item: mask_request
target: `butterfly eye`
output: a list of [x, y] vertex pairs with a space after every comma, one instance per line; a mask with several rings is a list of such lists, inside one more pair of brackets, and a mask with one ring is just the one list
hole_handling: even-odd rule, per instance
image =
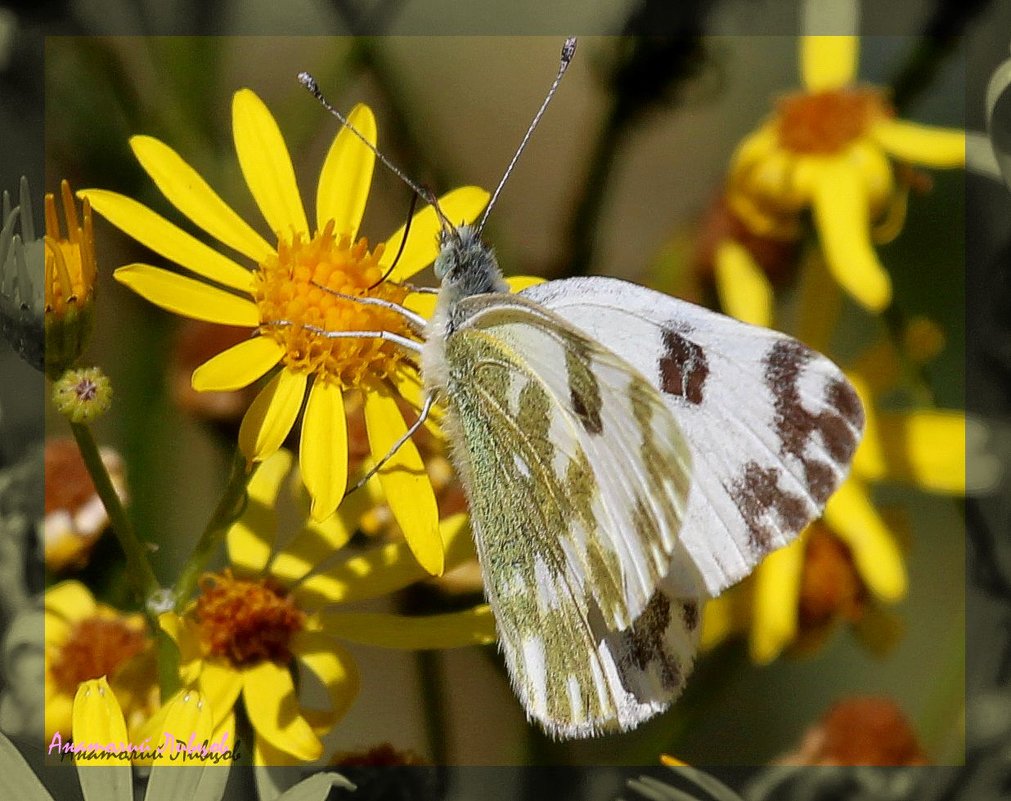
[[454, 257], [455, 252], [451, 245], [444, 241], [442, 248], [434, 263], [433, 267], [436, 278], [441, 281], [446, 278], [448, 274], [452, 273], [454, 267], [457, 260]]

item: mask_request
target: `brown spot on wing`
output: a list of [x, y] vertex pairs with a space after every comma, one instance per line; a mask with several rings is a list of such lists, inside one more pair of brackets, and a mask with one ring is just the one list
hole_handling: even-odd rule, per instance
[[837, 486], [842, 472], [833, 464], [815, 459], [806, 453], [806, 445], [817, 433], [830, 458], [841, 467], [849, 463], [857, 447], [864, 414], [860, 402], [851, 386], [839, 378], [826, 384], [824, 398], [825, 408], [815, 415], [803, 405], [800, 390], [800, 380], [804, 366], [813, 358], [814, 352], [793, 339], [776, 343], [765, 359], [765, 381], [773, 397], [775, 413], [774, 425], [781, 442], [780, 453], [794, 457], [802, 464], [810, 495], [820, 504], [824, 504]]
[[[773, 548], [775, 535], [778, 529], [796, 533], [807, 523], [811, 515], [809, 506], [803, 498], [782, 490], [778, 485], [780, 471], [776, 468], [765, 468], [753, 461], [745, 465], [742, 477], [727, 489], [740, 511], [749, 534], [749, 543], [754, 553], [762, 556]], [[775, 516], [774, 521], [769, 513]]]
[[698, 405], [703, 401], [705, 384], [709, 374], [708, 360], [702, 348], [696, 343], [690, 340], [674, 329], [664, 327], [662, 337], [664, 350], [658, 364], [661, 389], [666, 393], [682, 397], [692, 404]]
[[681, 601], [681, 609], [682, 619], [686, 628], [689, 632], [693, 631], [698, 627], [700, 619], [699, 609], [699, 605], [697, 601]]
[[670, 599], [660, 591], [655, 591], [641, 614], [623, 634], [627, 648], [624, 655], [623, 673], [627, 672], [630, 666], [642, 672], [647, 672], [652, 664], [656, 664], [660, 683], [665, 690], [672, 691], [680, 687], [684, 678], [682, 667], [676, 656], [672, 654], [666, 644], [666, 631], [671, 621], [672, 610]]
[[590, 434], [599, 435], [604, 430], [601, 417], [602, 401], [599, 385], [590, 365], [590, 355], [585, 349], [572, 347], [566, 351], [565, 357], [570, 400], [573, 411], [585, 430]]

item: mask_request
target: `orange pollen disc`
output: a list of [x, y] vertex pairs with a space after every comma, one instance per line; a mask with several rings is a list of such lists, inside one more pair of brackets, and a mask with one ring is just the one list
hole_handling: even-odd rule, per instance
[[377, 298], [402, 304], [409, 290], [395, 283], [380, 280], [384, 274], [379, 262], [383, 252], [382, 244], [370, 252], [365, 238], [353, 243], [347, 235], [335, 236], [332, 220], [308, 242], [300, 234], [292, 241], [279, 241], [278, 252], [260, 264], [255, 278], [254, 297], [259, 307], [262, 333], [273, 338], [285, 348], [284, 365], [289, 368], [313, 374], [317, 379], [335, 381], [346, 388], [358, 386], [365, 378], [380, 379], [391, 373], [402, 357], [401, 348], [375, 337], [329, 338], [318, 332], [386, 331], [410, 337], [410, 331], [396, 312], [373, 305], [367, 305], [332, 294]]
[[820, 522], [813, 524], [805, 551], [805, 559], [799, 603], [799, 617], [802, 628], [810, 628], [824, 625], [838, 616], [850, 621], [857, 621], [864, 612], [866, 601], [866, 591], [848, 548]]
[[893, 111], [880, 91], [872, 88], [849, 88], [812, 93], [796, 93], [779, 100], [777, 125], [780, 142], [786, 149], [799, 153], [828, 155], [839, 152], [852, 142], [865, 135], [870, 126], [875, 120], [893, 115]]
[[289, 645], [292, 636], [303, 628], [306, 614], [297, 607], [289, 594], [268, 580], [254, 581], [235, 579], [227, 569], [221, 574], [206, 574], [200, 582], [201, 594], [196, 603], [196, 619], [200, 627], [202, 640], [209, 654], [227, 659], [236, 667], [268, 660], [287, 665], [291, 658]]
[[50, 666], [50, 673], [57, 686], [66, 693], [73, 694], [81, 682], [106, 676], [111, 676], [128, 660], [145, 649], [149, 642], [142, 625], [132, 625], [121, 619], [96, 615], [81, 621], [73, 628], [68, 639], [60, 648]]

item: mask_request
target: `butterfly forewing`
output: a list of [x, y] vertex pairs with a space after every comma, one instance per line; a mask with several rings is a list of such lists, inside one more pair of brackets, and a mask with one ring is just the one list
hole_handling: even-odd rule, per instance
[[[681, 537], [705, 583], [705, 590], [712, 596], [747, 575], [766, 553], [789, 542], [817, 515], [846, 474], [862, 430], [863, 414], [859, 399], [839, 369], [831, 361], [787, 336], [749, 325], [627, 282], [604, 278], [574, 279], [533, 286], [521, 294], [556, 314], [633, 365], [652, 382], [683, 429], [692, 454], [692, 483]], [[683, 582], [676, 564], [664, 584], [670, 592], [691, 594], [696, 588]]]

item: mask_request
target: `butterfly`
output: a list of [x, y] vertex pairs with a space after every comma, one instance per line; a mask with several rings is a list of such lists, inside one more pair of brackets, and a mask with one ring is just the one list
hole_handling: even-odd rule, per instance
[[[454, 465], [467, 497], [477, 553], [511, 683], [528, 716], [557, 738], [577, 738], [633, 728], [668, 707], [681, 691], [693, 665], [704, 601], [747, 576], [767, 553], [790, 542], [821, 510], [845, 476], [863, 431], [863, 411], [856, 393], [835, 364], [788, 336], [741, 322], [635, 284], [599, 276], [550, 281], [510, 295], [492, 250], [481, 240], [481, 226], [455, 226], [445, 219], [434, 271], [441, 282], [434, 315], [428, 321], [386, 301], [359, 299], [395, 308], [414, 326], [422, 342], [390, 337], [418, 355], [427, 398], [411, 434], [438, 402]], [[543, 111], [568, 63], [564, 49], [562, 68], [533, 124]]]

